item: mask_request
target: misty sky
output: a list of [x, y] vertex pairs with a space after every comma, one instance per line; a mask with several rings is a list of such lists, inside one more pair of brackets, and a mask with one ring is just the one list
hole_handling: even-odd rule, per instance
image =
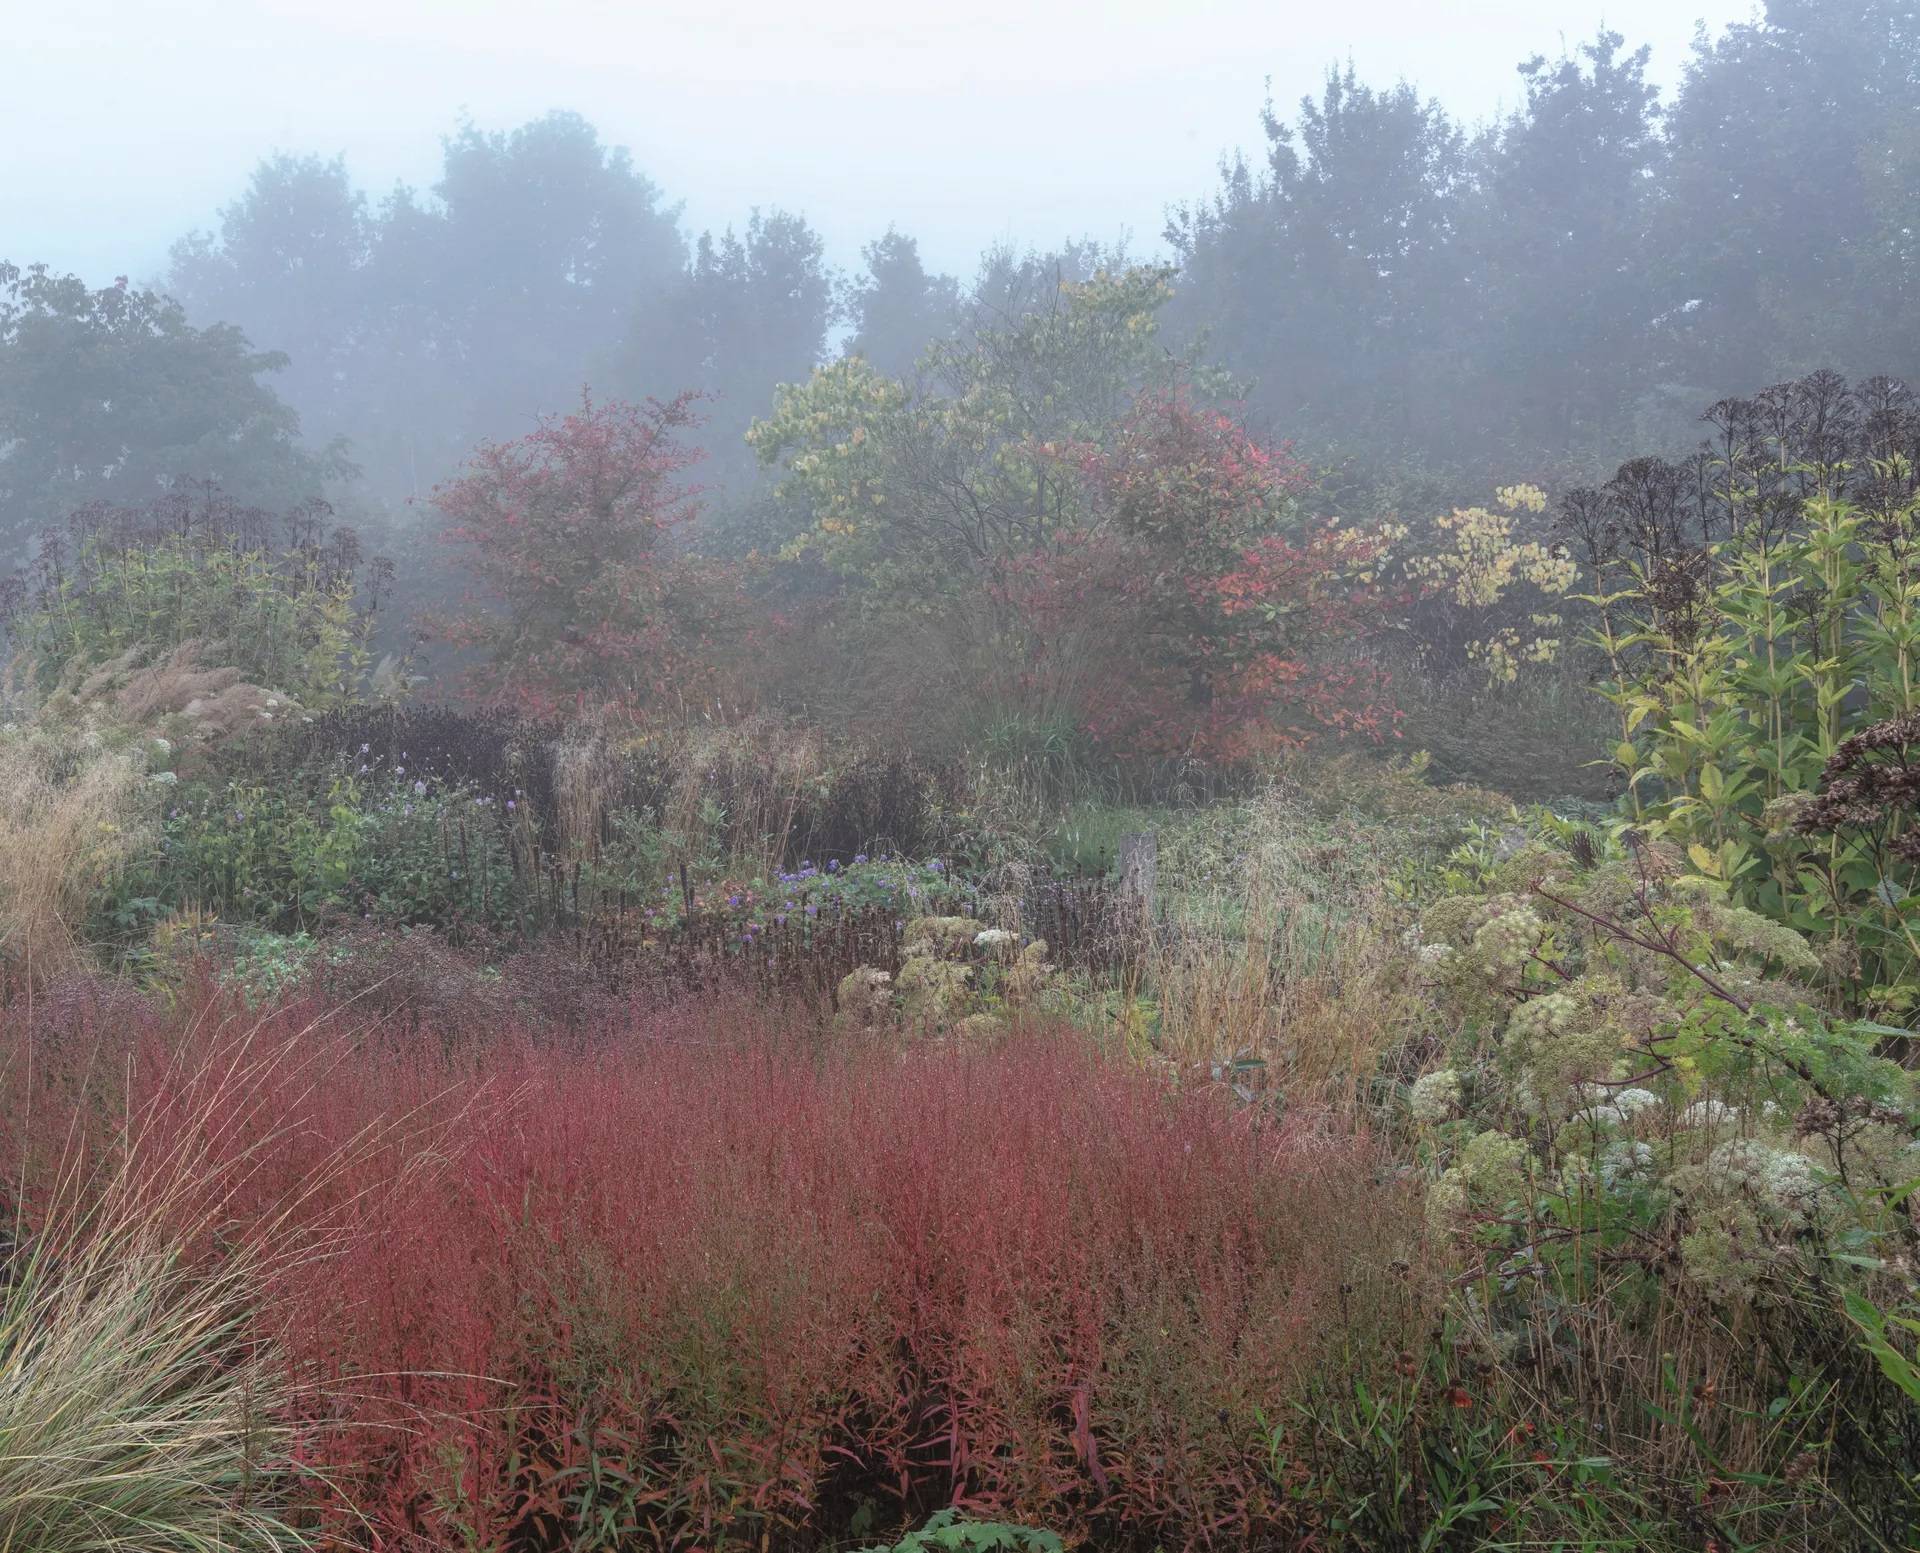
[[1516, 101], [1518, 60], [1588, 38], [1601, 20], [1652, 48], [1661, 84], [1677, 81], [1697, 17], [1716, 27], [1751, 14], [1751, 0], [1530, 0], [1437, 4], [1415, 0], [1168, 0], [1077, 5], [1037, 0], [832, 0], [822, 5], [783, 0], [142, 0], [0, 0], [0, 36], [9, 66], [0, 104], [0, 258], [47, 261], [103, 284], [117, 273], [156, 278], [169, 242], [191, 226], [210, 226], [266, 151], [341, 152], [369, 190], [434, 180], [440, 136], [464, 113], [485, 129], [509, 127], [557, 106], [580, 110], [685, 209], [691, 230], [741, 221], [750, 206], [780, 204], [807, 214], [843, 266], [891, 222], [919, 238], [930, 263], [968, 275], [985, 244], [1132, 235], [1136, 252], [1156, 251], [1166, 205], [1207, 191], [1223, 150], [1257, 145], [1264, 77], [1286, 109], [1350, 52], [1364, 78], [1383, 83], [1404, 75], [1472, 119]]

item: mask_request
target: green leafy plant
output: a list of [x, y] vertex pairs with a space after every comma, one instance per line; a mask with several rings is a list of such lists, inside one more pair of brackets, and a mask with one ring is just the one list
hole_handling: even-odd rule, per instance
[[1901, 427], [1905, 392], [1879, 379], [1854, 388], [1823, 372], [1757, 397], [1713, 407], [1720, 438], [1688, 466], [1639, 459], [1602, 488], [1571, 493], [1563, 515], [1593, 582], [1590, 639], [1609, 671], [1601, 689], [1619, 717], [1611, 758], [1626, 786], [1631, 822], [1685, 847], [1698, 873], [1725, 883], [1735, 899], [1803, 932], [1820, 948], [1825, 982], [1862, 1013], [1898, 1016], [1914, 1006], [1920, 985], [1920, 872], [1902, 838], [1911, 828], [1912, 797], [1887, 768], [1877, 791], [1862, 796], [1862, 763], [1906, 768], [1906, 722], [1920, 707], [1920, 491]]
[[[14, 632], [44, 686], [73, 689], [145, 669], [226, 668], [313, 711], [343, 704], [362, 690], [368, 670], [373, 622], [391, 566], [365, 557], [353, 529], [327, 526], [328, 508], [317, 501], [282, 517], [238, 506], [215, 487], [178, 491], [139, 508], [89, 508], [72, 519], [73, 553], [56, 546], [43, 552], [32, 586], [16, 590], [11, 606]], [[144, 684], [138, 696], [158, 702], [165, 687]]]
[[958, 1553], [1065, 1553], [1062, 1538], [1050, 1532], [1001, 1523], [966, 1520], [957, 1510], [947, 1509], [935, 1513], [922, 1527], [892, 1544], [880, 1544], [864, 1549], [860, 1553]]

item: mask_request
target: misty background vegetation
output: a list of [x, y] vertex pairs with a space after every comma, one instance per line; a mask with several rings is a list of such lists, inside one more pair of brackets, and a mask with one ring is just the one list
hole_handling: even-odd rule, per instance
[[[1492, 477], [1599, 478], [1630, 453], [1687, 448], [1704, 405], [1824, 366], [1854, 377], [1915, 372], [1915, 208], [1920, 188], [1920, 32], [1906, 8], [1879, 0], [1775, 0], [1760, 17], [1701, 37], [1668, 97], [1650, 83], [1648, 50], [1604, 29], [1559, 57], [1520, 62], [1523, 101], [1494, 122], [1470, 123], [1410, 82], [1369, 81], [1340, 65], [1311, 98], [1265, 105], [1259, 149], [1195, 180], [1166, 223], [1176, 270], [1161, 341], [1223, 369], [1251, 429], [1288, 443], [1321, 477], [1321, 502], [1373, 512], [1482, 492]], [[1080, 279], [1127, 257], [1096, 241], [985, 253], [971, 275], [931, 273], [909, 231], [876, 232], [853, 273], [835, 269], [804, 211], [767, 205], [722, 231], [692, 231], [670, 190], [586, 119], [563, 108], [518, 126], [454, 125], [431, 185], [370, 191], [342, 158], [282, 151], [265, 156], [210, 230], [182, 233], [163, 271], [98, 291], [16, 254], [0, 295], [0, 541], [18, 560], [41, 530], [92, 499], [135, 500], [174, 475], [215, 480], [238, 500], [281, 508], [323, 493], [345, 517], [407, 533], [409, 502], [427, 495], [481, 439], [513, 437], [592, 390], [620, 398], [702, 393], [706, 542], [734, 548], [777, 537], [764, 480], [742, 436], [774, 391], [842, 352], [908, 378], [930, 343], [1046, 301], [1055, 279]]]

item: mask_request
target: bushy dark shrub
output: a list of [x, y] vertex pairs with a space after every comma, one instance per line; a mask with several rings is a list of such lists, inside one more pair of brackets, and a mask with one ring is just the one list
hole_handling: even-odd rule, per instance
[[225, 769], [234, 776], [291, 778], [347, 760], [389, 770], [400, 764], [437, 783], [462, 787], [500, 801], [520, 795], [527, 799], [536, 813], [550, 813], [553, 805], [552, 745], [562, 726], [501, 709], [460, 707], [432, 703], [387, 705], [359, 703], [326, 712], [309, 722], [288, 724], [273, 739], [256, 741], [227, 753]]

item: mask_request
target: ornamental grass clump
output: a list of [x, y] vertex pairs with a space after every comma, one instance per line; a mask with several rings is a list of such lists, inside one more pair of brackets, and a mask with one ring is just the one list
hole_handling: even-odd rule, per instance
[[190, 1262], [166, 1225], [147, 1216], [147, 1205], [125, 1198], [37, 1234], [0, 1258], [0, 1547], [44, 1553], [245, 1553], [303, 1546], [276, 1512], [275, 1464], [285, 1460], [287, 1387], [271, 1352], [251, 1337], [258, 1270], [244, 1258], [213, 1268]]
[[[159, 1043], [160, 1015], [138, 1001], [78, 997], [0, 1013], [0, 1361], [0, 1548], [52, 1553], [253, 1553], [306, 1546], [284, 1517], [294, 1454], [294, 1380], [272, 1316], [274, 1286], [323, 1246], [305, 1212], [317, 1181], [267, 1199], [279, 1134], [248, 1100], [256, 1085], [312, 1084], [316, 1044], [263, 1052], [241, 1027], [210, 1062], [190, 1026]], [[112, 1070], [94, 1061], [109, 1031], [121, 1064]]]
[[64, 730], [30, 724], [0, 729], [0, 923], [0, 974], [35, 986], [84, 964], [83, 930], [93, 894], [118, 875], [139, 842], [143, 826], [138, 794], [143, 779], [141, 763], [131, 751], [113, 746], [97, 730]]
[[[1104, 1056], [1081, 1034], [1029, 1025], [981, 1042], [917, 1043], [836, 1035], [776, 1009], [713, 998], [584, 1039], [391, 1028], [355, 1003], [328, 1015], [354, 1030], [354, 1058], [304, 1078], [291, 1055], [247, 1087], [248, 1128], [215, 1127], [218, 1148], [252, 1161], [221, 1210], [242, 1237], [300, 1181], [329, 1183], [306, 1201], [310, 1222], [347, 1225], [326, 1256], [275, 1273], [269, 1321], [303, 1386], [291, 1405], [302, 1459], [325, 1469], [300, 1481], [296, 1522], [325, 1542], [486, 1550], [752, 1547], [793, 1552], [909, 1531], [940, 1509], [1046, 1527], [1104, 1548], [1244, 1547], [1283, 1536], [1301, 1515], [1273, 1482], [1257, 1419], [1303, 1384], [1349, 1311], [1343, 1285], [1397, 1249], [1412, 1206], [1351, 1129], [1237, 1103]], [[315, 1002], [247, 1017], [215, 1003], [182, 1033], [179, 1013], [69, 1035], [49, 1059], [60, 1069], [121, 1074], [132, 1107], [184, 1116], [169, 1046], [293, 1053], [312, 1047]], [[118, 1106], [70, 1101], [42, 1112], [36, 1137], [102, 1128]]]
[[1210, 817], [1172, 838], [1159, 872], [1168, 917], [1147, 938], [1143, 980], [1157, 1013], [1157, 1050], [1185, 1066], [1249, 1060], [1263, 1065], [1269, 1083], [1303, 1099], [1348, 1101], [1368, 1086], [1384, 1052], [1400, 1043], [1415, 991], [1400, 969], [1387, 867], [1354, 831], [1346, 835], [1315, 820], [1298, 792], [1277, 786], [1263, 791], [1220, 820]]

